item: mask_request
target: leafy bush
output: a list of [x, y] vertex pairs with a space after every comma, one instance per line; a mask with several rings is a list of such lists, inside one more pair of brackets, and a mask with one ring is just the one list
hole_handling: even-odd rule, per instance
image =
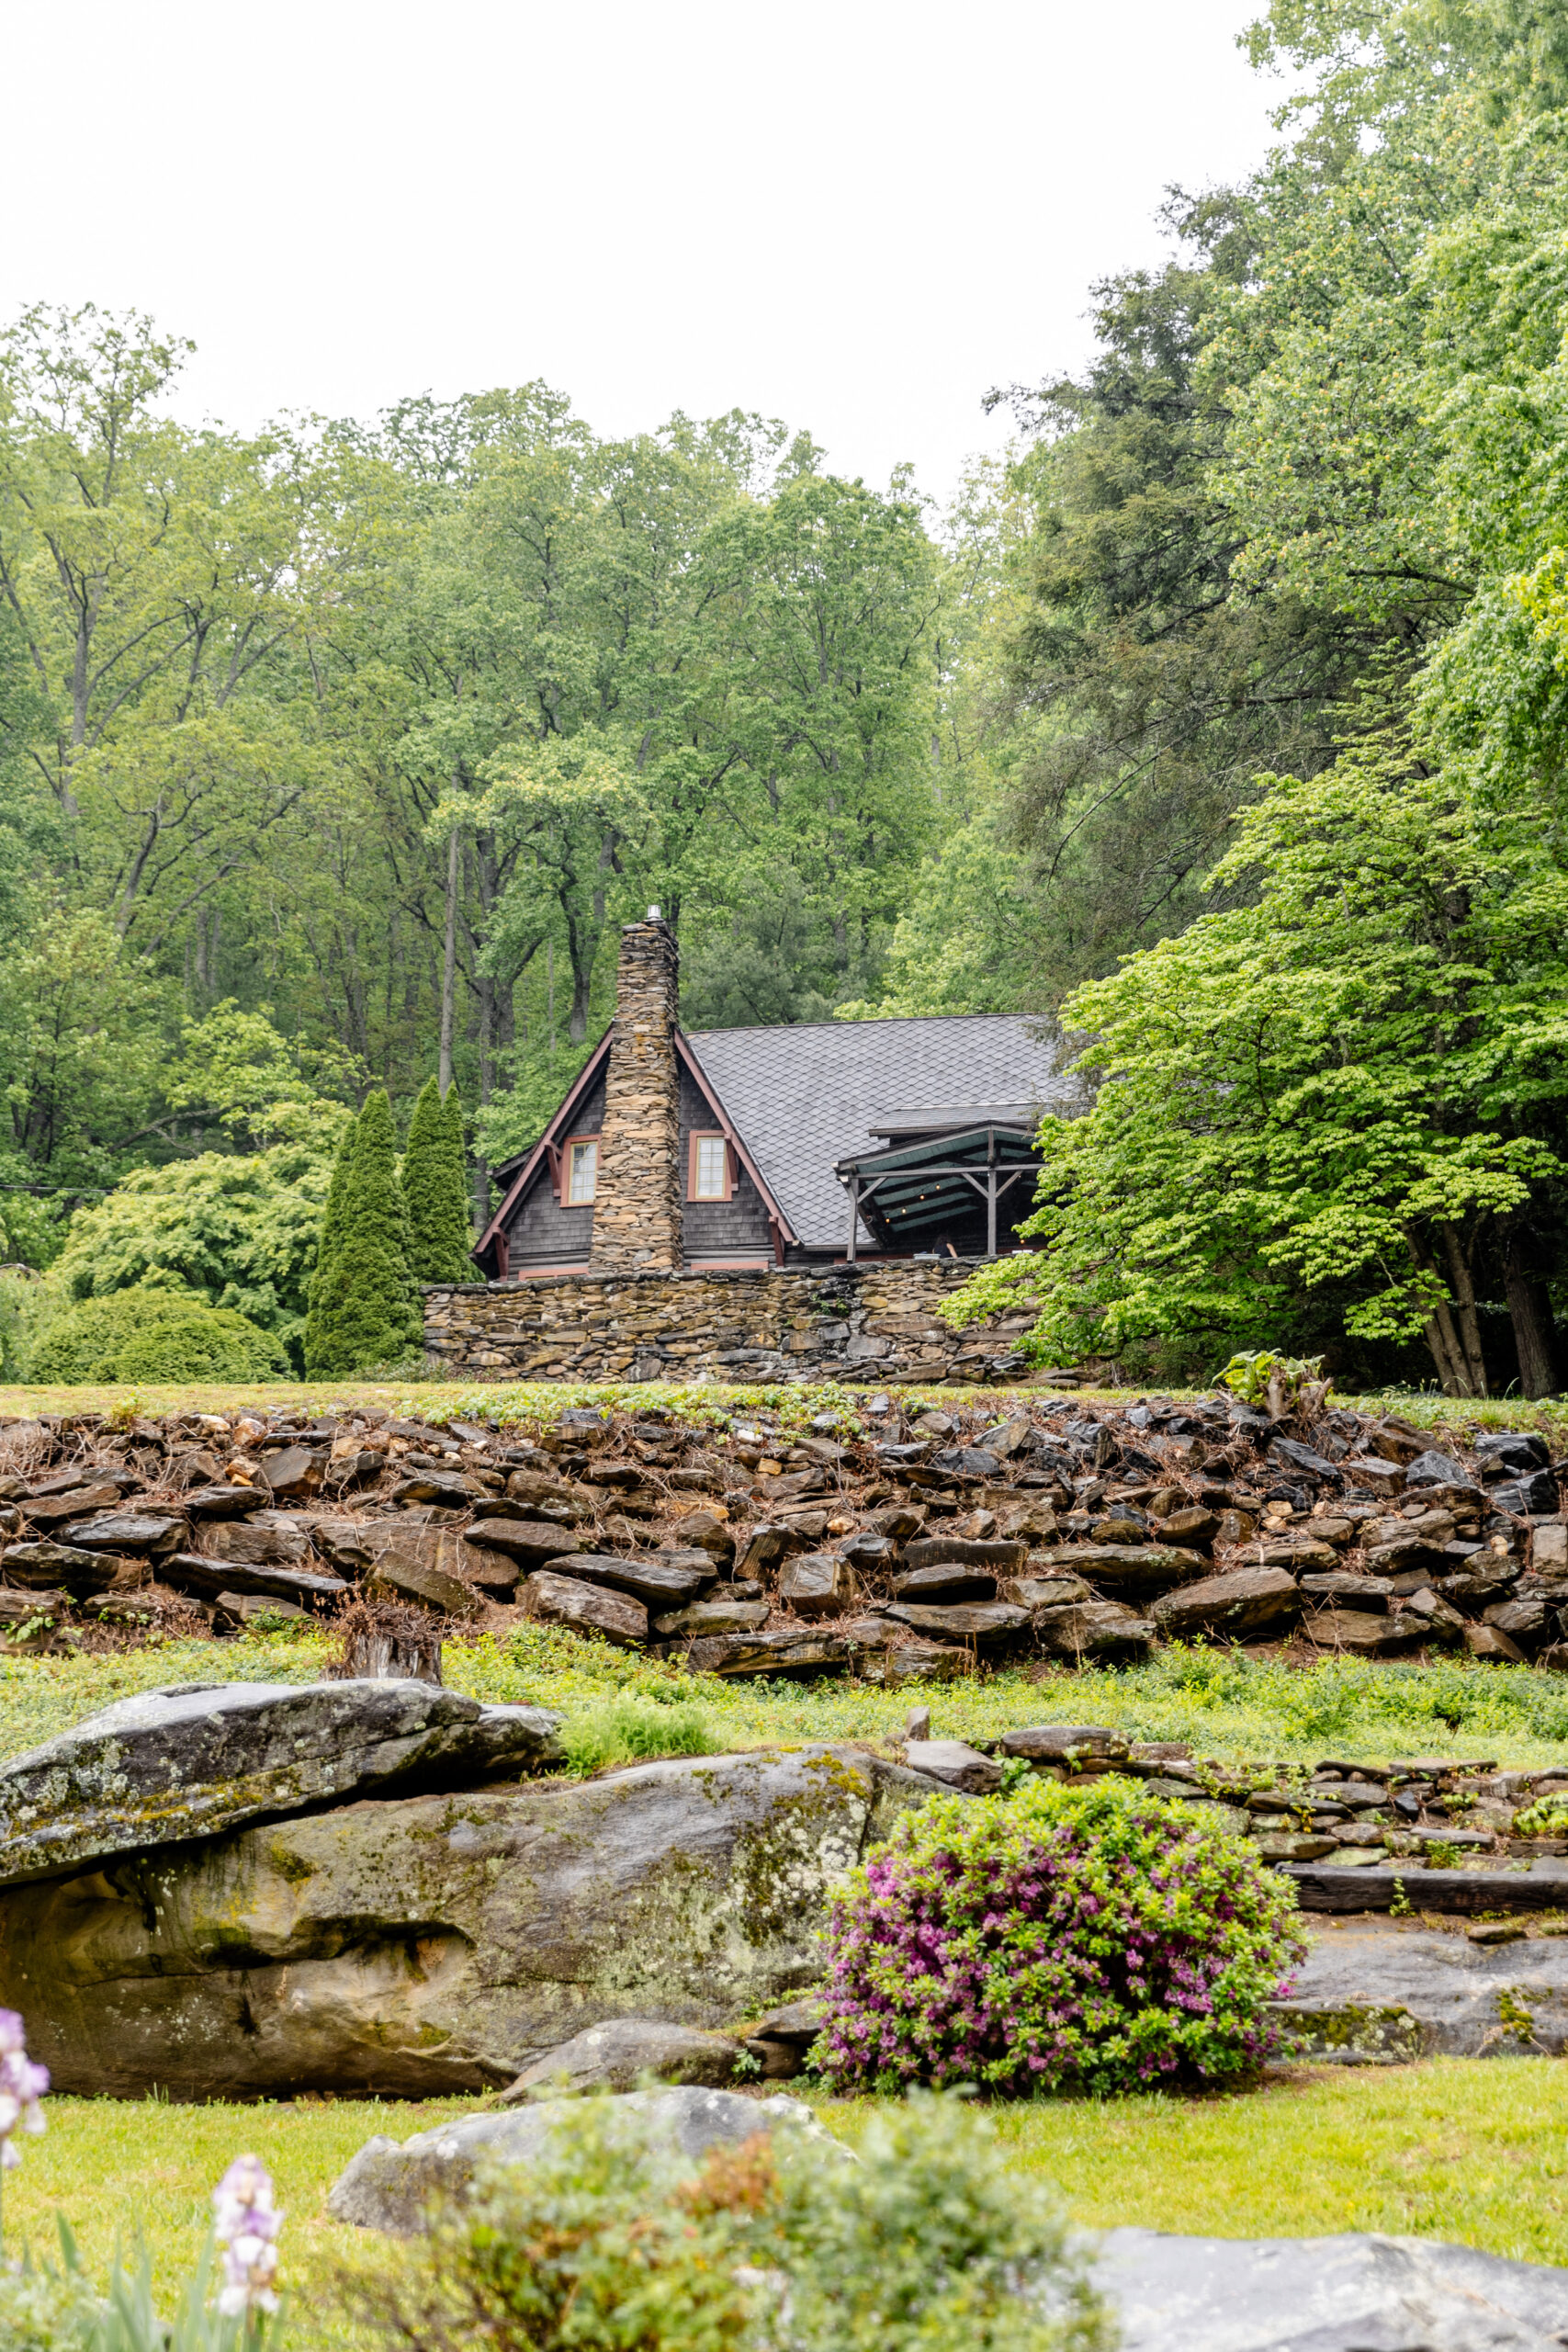
[[1561, 1837], [1568, 1833], [1568, 1793], [1552, 1792], [1547, 1793], [1516, 1815], [1513, 1826], [1515, 1834], [1521, 1837]]
[[925, 2099], [871, 2127], [857, 2164], [824, 2163], [820, 2142], [787, 2133], [711, 2148], [700, 2166], [650, 2143], [644, 2125], [603, 2099], [583, 2099], [553, 2137], [549, 2152], [525, 2167], [492, 2167], [471, 2203], [452, 2211], [403, 2267], [368, 2266], [349, 2282], [355, 2315], [384, 2341], [426, 2352], [466, 2352], [476, 2341], [502, 2352], [1100, 2352], [1111, 2337], [1046, 2193], [1007, 2165], [980, 2118]]
[[694, 1705], [647, 1703], [628, 1696], [614, 1700], [563, 1723], [559, 1737], [568, 1766], [574, 1774], [585, 1775], [606, 1767], [660, 1757], [700, 1755], [713, 1752], [716, 1745], [701, 1710]]
[[241, 1314], [298, 1349], [329, 1177], [333, 1139], [349, 1114], [330, 1102], [298, 1114], [305, 1131], [253, 1156], [216, 1152], [126, 1176], [99, 1204], [77, 1211], [54, 1269], [54, 1279], [79, 1301], [155, 1283], [192, 1294], [207, 1306]]
[[46, 1324], [31, 1349], [26, 1376], [34, 1384], [246, 1382], [288, 1374], [288, 1356], [279, 1340], [236, 1312], [211, 1308], [194, 1294], [147, 1285], [108, 1293], [65, 1308]]
[[830, 1915], [831, 1974], [817, 2063], [839, 2086], [972, 2083], [1010, 2094], [1070, 2088], [1104, 2094], [1166, 2080], [1213, 2083], [1250, 2073], [1279, 2043], [1266, 2007], [1303, 1945], [1291, 1922], [1294, 1895], [1240, 1840], [1207, 1825], [1194, 1809], [1144, 1795], [1129, 1782], [1099, 1780], [1083, 1788], [1037, 1780], [1016, 1794], [976, 1801], [940, 1799], [899, 1821], [889, 1842], [852, 1876]]

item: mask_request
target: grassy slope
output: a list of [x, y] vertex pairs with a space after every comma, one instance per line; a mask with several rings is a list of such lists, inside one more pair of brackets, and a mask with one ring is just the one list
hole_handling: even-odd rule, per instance
[[[1538, 2061], [1500, 2059], [1485, 2062], [1442, 2061], [1386, 2072], [1301, 2071], [1249, 2095], [1188, 2102], [1153, 2096], [1104, 2104], [1050, 2103], [998, 2112], [996, 2126], [1022, 2165], [1056, 2183], [1073, 2217], [1089, 2227], [1133, 2223], [1221, 2236], [1314, 2234], [1364, 2228], [1446, 2238], [1513, 2256], [1559, 2263], [1568, 2260], [1568, 2163], [1562, 2136], [1568, 2092], [1562, 2069]], [[348, 2341], [329, 2320], [332, 2276], [341, 2261], [363, 2258], [369, 2242], [328, 2222], [321, 2208], [330, 2181], [372, 2132], [404, 2138], [478, 2102], [392, 2107], [352, 2100], [191, 2108], [62, 2098], [50, 2103], [50, 2127], [6, 2184], [9, 2242], [50, 2243], [57, 2207], [75, 2222], [90, 2268], [101, 2278], [114, 2243], [145, 2233], [164, 2307], [202, 2242], [210, 2188], [234, 2154], [251, 2149], [272, 2168], [285, 2209], [284, 2265], [302, 2324], [294, 2340], [324, 2346]], [[829, 2126], [852, 2141], [868, 2109], [863, 2102], [818, 2101]]]
[[[558, 1383], [383, 1383], [274, 1382], [243, 1386], [0, 1386], [0, 1416], [103, 1412], [124, 1419], [185, 1411], [226, 1411], [272, 1405], [309, 1415], [367, 1405], [422, 1419], [499, 1416], [506, 1424], [551, 1422], [567, 1405], [613, 1405], [623, 1409], [655, 1406], [682, 1413], [773, 1407], [793, 1424], [826, 1408], [852, 1419], [874, 1392], [833, 1384], [736, 1386], [705, 1379], [689, 1385]], [[1421, 1428], [1539, 1428], [1555, 1436], [1568, 1436], [1568, 1406], [1512, 1398], [1477, 1403], [1448, 1399], [1436, 1394], [1402, 1392], [1395, 1396], [1336, 1398], [1337, 1403], [1371, 1412], [1393, 1408]], [[900, 1400], [961, 1401], [1001, 1409], [1016, 1400], [1038, 1404], [1052, 1393], [1027, 1386], [970, 1388], [895, 1385], [886, 1392]], [[1074, 1393], [1087, 1403], [1127, 1404], [1134, 1392], [1083, 1390]], [[1161, 1394], [1178, 1397], [1213, 1393], [1164, 1389]]]
[[[1229, 1759], [1307, 1758], [1340, 1753], [1371, 1761], [1416, 1755], [1481, 1756], [1516, 1764], [1560, 1761], [1568, 1734], [1568, 1679], [1526, 1667], [1483, 1665], [1463, 1658], [1427, 1667], [1330, 1658], [1304, 1670], [1254, 1661], [1238, 1652], [1172, 1648], [1147, 1665], [1121, 1671], [1014, 1669], [967, 1681], [891, 1693], [837, 1678], [807, 1684], [722, 1681], [546, 1627], [526, 1627], [507, 1641], [446, 1645], [447, 1684], [488, 1700], [533, 1702], [577, 1715], [626, 1693], [649, 1702], [698, 1702], [715, 1748], [831, 1738], [886, 1740], [897, 1736], [910, 1703], [929, 1703], [940, 1736], [983, 1736], [1040, 1721], [1115, 1724], [1137, 1738], [1190, 1740], [1199, 1754]], [[0, 1657], [0, 1755], [16, 1754], [130, 1692], [189, 1680], [313, 1680], [321, 1671], [331, 1646], [324, 1634], [254, 1634], [220, 1644], [198, 1640], [80, 1659]]]

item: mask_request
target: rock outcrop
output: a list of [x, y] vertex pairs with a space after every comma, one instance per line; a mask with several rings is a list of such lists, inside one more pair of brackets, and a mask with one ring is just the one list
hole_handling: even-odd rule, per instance
[[1438, 2054], [1472, 2057], [1562, 2054], [1568, 2046], [1568, 1938], [1516, 1936], [1496, 1943], [1479, 1943], [1467, 1935], [1358, 1917], [1320, 1933], [1293, 1977], [1293, 1994], [1276, 2009], [1298, 2035], [1301, 2056], [1313, 2063], [1389, 2064]]
[[1428, 2240], [1369, 2233], [1254, 2241], [1173, 2236], [1133, 2227], [1111, 2231], [1100, 2245], [1092, 2277], [1120, 2319], [1122, 2352], [1555, 2352], [1568, 2335], [1568, 2270], [1518, 2262]]
[[712, 2029], [789, 1997], [820, 1973], [816, 1941], [829, 1886], [934, 1786], [925, 1776], [850, 1749], [818, 1747], [643, 1764], [586, 1783], [550, 1781], [355, 1803], [107, 1860], [85, 1871], [0, 1892], [0, 2001], [26, 2013], [32, 2052], [51, 2068], [57, 2089], [102, 2095], [241, 2098], [310, 2091], [423, 2097], [499, 2087], [587, 2026], [626, 2016]]

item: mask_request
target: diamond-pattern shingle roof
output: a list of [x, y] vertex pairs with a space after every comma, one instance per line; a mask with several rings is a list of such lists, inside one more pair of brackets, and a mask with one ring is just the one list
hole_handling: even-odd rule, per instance
[[848, 1237], [848, 1196], [833, 1172], [839, 1160], [875, 1149], [886, 1130], [878, 1121], [908, 1118], [909, 1105], [933, 1114], [932, 1125], [947, 1125], [951, 1112], [979, 1113], [973, 1124], [1021, 1113], [1032, 1120], [1045, 1108], [1069, 1114], [1082, 1106], [1078, 1084], [1056, 1070], [1059, 1046], [1049, 1023], [1010, 1016], [974, 1015], [801, 1024], [689, 1034], [686, 1042], [799, 1239], [809, 1247], [842, 1248]]

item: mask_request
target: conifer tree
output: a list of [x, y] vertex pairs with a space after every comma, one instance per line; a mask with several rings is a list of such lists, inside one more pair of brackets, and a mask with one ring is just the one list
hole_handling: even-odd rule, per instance
[[303, 1346], [305, 1370], [308, 1375], [332, 1369], [322, 1359], [325, 1343], [322, 1313], [329, 1271], [339, 1251], [344, 1232], [349, 1182], [358, 1129], [358, 1118], [352, 1118], [345, 1126], [335, 1159], [318, 1239], [315, 1264], [310, 1277]]
[[339, 1239], [322, 1276], [319, 1307], [312, 1313], [316, 1343], [307, 1361], [311, 1374], [339, 1376], [401, 1362], [421, 1349], [423, 1321], [410, 1267], [408, 1216], [397, 1170], [395, 1135], [388, 1092], [380, 1088], [368, 1096], [359, 1118], [353, 1155], [346, 1176]]
[[456, 1084], [449, 1088], [445, 1106], [440, 1097], [437, 1080], [432, 1076], [418, 1097], [411, 1123], [402, 1170], [402, 1182], [410, 1222], [412, 1272], [416, 1282], [441, 1283], [472, 1279], [475, 1272], [469, 1254], [470, 1237], [461, 1106]]

